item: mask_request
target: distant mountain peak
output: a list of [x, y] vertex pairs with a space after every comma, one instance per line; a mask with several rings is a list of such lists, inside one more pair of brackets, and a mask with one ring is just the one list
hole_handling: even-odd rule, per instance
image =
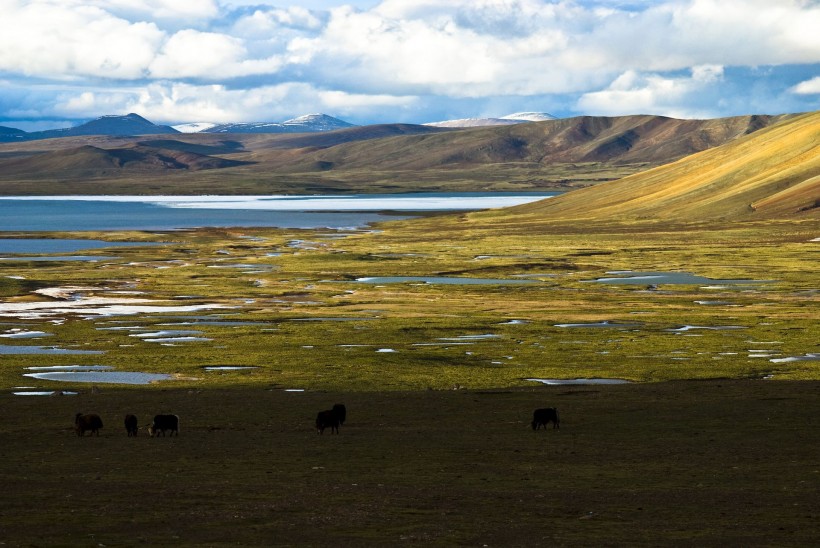
[[325, 114], [318, 113], [304, 115], [282, 122], [265, 122], [220, 124], [200, 131], [208, 133], [305, 133], [329, 131], [353, 127], [355, 125]]

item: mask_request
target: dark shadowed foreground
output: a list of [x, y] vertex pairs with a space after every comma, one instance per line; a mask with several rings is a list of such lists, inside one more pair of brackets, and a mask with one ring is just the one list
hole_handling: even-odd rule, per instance
[[[58, 397], [0, 396], [4, 419], [0, 425], [0, 545], [23, 545], [246, 545], [355, 546], [401, 544], [520, 546], [584, 545], [808, 546], [820, 539], [820, 428], [820, 382], [714, 381], [611, 386], [542, 387], [504, 391], [436, 391], [393, 393], [292, 393], [254, 388], [225, 390], [117, 390]], [[339, 401], [346, 403], [348, 415], [339, 435], [316, 435], [315, 413]], [[143, 428], [155, 413], [179, 414], [180, 437], [150, 438]], [[558, 406], [562, 429], [533, 432], [529, 424], [535, 407]], [[105, 425], [99, 437], [78, 438], [72, 428], [76, 412], [100, 414]], [[127, 412], [141, 418], [139, 437], [128, 437], [122, 424]]]

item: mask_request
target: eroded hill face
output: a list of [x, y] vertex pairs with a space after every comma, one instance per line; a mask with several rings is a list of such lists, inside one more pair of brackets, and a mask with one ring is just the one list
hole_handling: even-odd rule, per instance
[[682, 220], [704, 220], [782, 217], [820, 217], [820, 111], [794, 117], [721, 146], [682, 159], [676, 162], [619, 180], [567, 194], [555, 199], [515, 208], [515, 213], [540, 215], [553, 220], [669, 219]]

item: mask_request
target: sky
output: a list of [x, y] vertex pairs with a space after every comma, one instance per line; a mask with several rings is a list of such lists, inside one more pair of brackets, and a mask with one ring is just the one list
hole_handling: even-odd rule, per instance
[[75, 125], [103, 115], [137, 113], [158, 124], [195, 122], [281, 122], [304, 114], [323, 113], [357, 124], [398, 122], [423, 123], [462, 118], [497, 117], [524, 111], [547, 112], [556, 116], [654, 114], [683, 118], [707, 118], [820, 110], [820, 0], [108, 0], [0, 0], [0, 125], [30, 131]]

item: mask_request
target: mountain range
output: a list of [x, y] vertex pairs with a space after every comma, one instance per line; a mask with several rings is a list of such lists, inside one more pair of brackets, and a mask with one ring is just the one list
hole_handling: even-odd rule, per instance
[[[356, 125], [325, 114], [309, 114], [281, 122], [234, 123], [219, 124], [206, 122], [193, 122], [171, 126], [155, 124], [132, 112], [126, 115], [107, 115], [74, 127], [33, 132], [28, 132], [15, 128], [0, 126], [0, 142], [15, 142], [77, 136], [101, 135], [118, 136], [132, 136], [187, 133], [301, 133], [325, 132], [354, 127]], [[436, 127], [478, 127], [498, 125], [508, 125], [556, 119], [547, 113], [523, 112], [496, 118], [476, 118], [445, 121], [425, 124]]]

